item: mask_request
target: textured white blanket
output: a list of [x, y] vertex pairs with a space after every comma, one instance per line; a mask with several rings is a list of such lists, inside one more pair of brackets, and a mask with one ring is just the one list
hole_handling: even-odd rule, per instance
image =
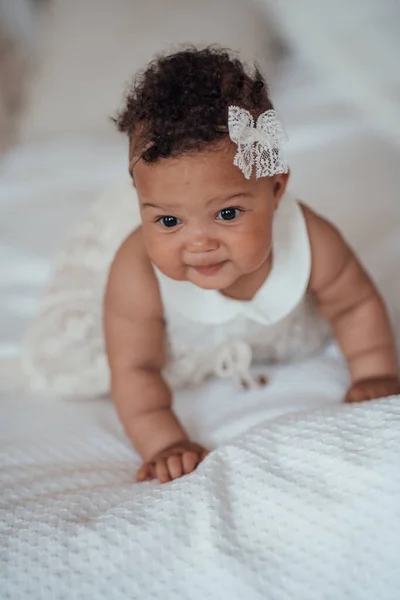
[[[87, 598], [111, 600], [131, 599], [210, 599], [339, 600], [397, 600], [400, 596], [400, 397], [356, 406], [338, 405], [269, 420], [212, 453], [195, 473], [168, 485], [149, 484], [132, 485], [135, 464], [108, 403], [61, 404], [54, 410], [42, 400], [27, 406], [22, 401], [2, 427], [2, 447], [7, 449], [2, 458], [1, 581], [2, 599], [53, 600]], [[28, 412], [19, 429], [19, 436], [8, 434], [9, 428], [23, 406]]]

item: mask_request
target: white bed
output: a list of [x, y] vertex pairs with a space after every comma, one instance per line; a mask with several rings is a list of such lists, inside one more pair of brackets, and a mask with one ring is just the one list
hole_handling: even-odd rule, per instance
[[[168, 485], [132, 483], [139, 461], [123, 433], [110, 401], [104, 398], [64, 400], [30, 395], [23, 388], [14, 359], [19, 355], [21, 334], [35, 311], [40, 293], [48, 279], [51, 259], [63, 233], [106, 184], [125, 172], [125, 143], [115, 137], [84, 135], [22, 144], [4, 160], [0, 174], [1, 245], [0, 316], [1, 383], [0, 388], [1, 517], [0, 522], [0, 597], [15, 600], [108, 599], [270, 599], [399, 600], [400, 588], [400, 397], [351, 407], [340, 404], [348, 380], [342, 359], [333, 344], [323, 355], [305, 363], [271, 369], [271, 384], [264, 390], [244, 393], [236, 391], [229, 382], [214, 382], [176, 397], [176, 410], [195, 439], [215, 449], [194, 474]], [[316, 79], [305, 65], [293, 64], [275, 91], [275, 99], [291, 137], [292, 190], [334, 220], [344, 231], [381, 287], [391, 309], [398, 337], [400, 333], [399, 311], [400, 215], [398, 187], [399, 148], [371, 130], [329, 79]]]

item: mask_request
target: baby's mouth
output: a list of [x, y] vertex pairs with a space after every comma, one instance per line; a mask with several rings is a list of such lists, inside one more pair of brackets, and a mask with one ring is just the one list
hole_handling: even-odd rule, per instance
[[213, 275], [219, 272], [219, 271], [224, 265], [228, 261], [221, 261], [223, 262], [202, 266], [193, 266], [192, 268], [202, 275]]

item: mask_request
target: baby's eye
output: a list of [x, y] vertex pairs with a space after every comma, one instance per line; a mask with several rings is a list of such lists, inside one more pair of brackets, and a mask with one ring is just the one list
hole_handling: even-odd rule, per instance
[[172, 216], [163, 216], [165, 217], [160, 217], [158, 220], [164, 227], [171, 228], [175, 227], [181, 223], [180, 219], [176, 217]]
[[232, 220], [238, 217], [241, 212], [241, 210], [237, 208], [230, 207], [222, 210], [218, 213], [216, 218], [222, 220]]

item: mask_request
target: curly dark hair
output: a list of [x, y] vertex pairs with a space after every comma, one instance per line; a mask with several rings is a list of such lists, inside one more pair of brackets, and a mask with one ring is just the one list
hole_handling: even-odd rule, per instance
[[214, 146], [228, 136], [227, 125], [229, 105], [237, 105], [248, 110], [256, 119], [262, 112], [273, 108], [265, 81], [256, 65], [251, 74], [241, 62], [230, 50], [213, 47], [203, 49], [189, 48], [170, 55], [158, 57], [141, 73], [137, 76], [127, 97], [125, 107], [115, 120], [119, 130], [128, 134], [131, 142], [131, 153], [149, 162], [154, 162], [159, 159], [202, 150], [209, 146]]

